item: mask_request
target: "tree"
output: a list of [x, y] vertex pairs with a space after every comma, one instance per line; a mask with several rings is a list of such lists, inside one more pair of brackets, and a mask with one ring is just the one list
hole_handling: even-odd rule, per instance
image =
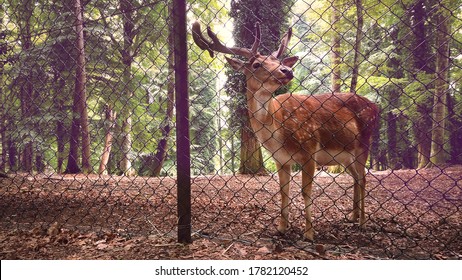
[[449, 63], [450, 21], [449, 10], [444, 6], [440, 6], [436, 16], [437, 31], [436, 40], [436, 77], [434, 94], [433, 99], [433, 106], [431, 144], [430, 165], [434, 165], [438, 166], [442, 164], [446, 163], [446, 157], [447, 153], [444, 148], [445, 144], [445, 131], [447, 115], [447, 94], [449, 82]]
[[[400, 115], [399, 111], [400, 105], [400, 99], [399, 99], [401, 91], [398, 85], [394, 83], [389, 83], [384, 89], [384, 96], [388, 102], [388, 106], [384, 107], [387, 130], [387, 152], [388, 166], [393, 169], [399, 169], [402, 165], [402, 160], [398, 153], [398, 119]], [[395, 46], [394, 53], [389, 59], [387, 63], [390, 70], [388, 74], [391, 79], [395, 79], [395, 81], [404, 77], [401, 67], [402, 59], [402, 44], [400, 36], [400, 26], [398, 25], [390, 31], [391, 44]]]
[[159, 176], [160, 174], [166, 158], [168, 149], [168, 144], [172, 128], [174, 103], [175, 89], [174, 57], [174, 28], [172, 18], [173, 13], [172, 8], [172, 3], [168, 3], [168, 23], [169, 23], [167, 43], [168, 47], [167, 68], [167, 95], [163, 103], [166, 104], [165, 116], [160, 127], [161, 131], [161, 137], [158, 141], [153, 163], [151, 167], [152, 172], [151, 176]]
[[116, 122], [116, 118], [117, 114], [116, 112], [111, 106], [107, 105], [105, 109], [105, 116], [106, 134], [105, 138], [103, 151], [98, 171], [99, 174], [107, 175], [108, 173], [108, 163], [111, 152], [112, 146], [113, 136], [113, 132]]
[[[244, 0], [239, 1], [233, 0], [231, 4], [230, 16], [234, 19], [234, 29], [233, 34], [237, 45], [245, 47], [250, 47], [254, 40], [254, 27], [256, 22], [260, 22], [262, 27], [262, 40], [260, 50], [261, 54], [267, 54], [276, 50], [280, 39], [287, 28], [288, 13], [292, 3], [291, 0], [278, 1]], [[243, 174], [255, 174], [265, 172], [263, 158], [260, 144], [251, 128], [246, 106], [245, 93], [245, 77], [240, 73], [232, 73], [228, 72], [228, 81], [227, 88], [229, 93], [235, 101], [234, 116], [238, 117], [241, 135], [241, 142], [240, 163], [239, 172]]]
[[[50, 81], [50, 91], [52, 100], [49, 112], [53, 119], [55, 128], [53, 133], [56, 137], [56, 151], [55, 155], [56, 161], [56, 171], [61, 174], [64, 170], [65, 159], [69, 156], [66, 152], [66, 144], [69, 143], [72, 117], [70, 110], [72, 106], [68, 96], [73, 96], [75, 84], [75, 59], [77, 55], [75, 44], [76, 40], [76, 33], [72, 31], [72, 23], [75, 22], [75, 13], [73, 9], [74, 4], [73, 0], [67, 0], [65, 1], [54, 1], [49, 7], [52, 12], [49, 15], [49, 20], [53, 22], [53, 27], [49, 28], [49, 33], [44, 48], [47, 55], [47, 64], [49, 64], [49, 75], [53, 77]], [[75, 151], [77, 157], [79, 151]]]
[[341, 70], [340, 66], [341, 62], [341, 54], [340, 56], [341, 48], [341, 35], [339, 27], [340, 26], [340, 22], [339, 0], [332, 0], [331, 5], [332, 6], [331, 11], [331, 24], [333, 36], [332, 34], [331, 58], [331, 65], [332, 70], [331, 79], [331, 84], [332, 92], [341, 92], [341, 87], [342, 83], [341, 76]]
[[[127, 0], [118, 0], [117, 3], [111, 3], [105, 5], [97, 4], [97, 8], [99, 12], [104, 30], [111, 30], [108, 34], [113, 47], [116, 53], [115, 57], [121, 60], [120, 71], [121, 69], [120, 80], [116, 86], [117, 90], [120, 95], [112, 102], [116, 103], [115, 110], [119, 111], [119, 120], [122, 121], [120, 134], [121, 158], [119, 162], [119, 167], [123, 174], [127, 176], [133, 176], [136, 172], [133, 161], [134, 147], [133, 139], [134, 129], [132, 121], [132, 116], [136, 110], [136, 106], [133, 100], [137, 95], [139, 87], [136, 82], [138, 78], [136, 70], [143, 64], [136, 60], [146, 43], [151, 41], [155, 43], [163, 39], [162, 31], [156, 30], [156, 26], [152, 23], [155, 17], [162, 17], [162, 13], [156, 10], [164, 8], [162, 1], [146, 0], [141, 1]], [[107, 12], [116, 9], [117, 12], [110, 14]], [[113, 23], [120, 18], [120, 25]], [[116, 16], [116, 20], [109, 20]], [[108, 10], [108, 5], [112, 8]], [[156, 56], [160, 56], [158, 52]], [[149, 58], [155, 60], [155, 58]]]
[[[34, 9], [34, 1], [30, 0], [26, 0], [23, 4], [17, 7], [20, 11], [16, 14], [19, 27], [19, 36], [21, 43], [22, 58], [21, 59], [24, 64], [24, 73], [20, 74], [17, 81], [20, 83], [20, 98], [22, 119], [28, 121], [30, 126], [33, 127], [33, 117], [37, 111], [33, 103], [35, 98], [36, 92], [34, 92], [32, 63], [31, 58], [31, 51], [33, 47], [32, 38], [32, 22], [31, 22]], [[25, 128], [23, 132], [29, 135], [24, 138], [24, 142], [22, 145], [21, 160], [21, 169], [27, 172], [32, 172], [33, 165], [34, 143], [33, 134], [30, 128]]]
[[120, 163], [120, 167], [125, 176], [132, 176], [136, 173], [132, 165], [131, 153], [132, 147], [132, 125], [130, 100], [133, 95], [133, 82], [132, 70], [131, 68], [136, 55], [135, 51], [138, 46], [134, 45], [134, 41], [136, 33], [134, 22], [134, 5], [131, 0], [120, 0], [119, 6], [122, 14], [123, 28], [123, 45], [121, 50], [122, 62], [124, 67], [122, 79], [124, 85], [123, 100], [127, 101], [124, 105], [125, 107], [122, 111], [121, 117], [122, 119], [122, 129], [121, 133], [122, 137], [122, 160]]
[[413, 69], [411, 69], [411, 78], [415, 80], [420, 89], [416, 94], [422, 95], [416, 103], [418, 118], [414, 120], [414, 132], [416, 136], [418, 155], [418, 167], [422, 168], [429, 164], [431, 144], [431, 103], [432, 97], [429, 90], [432, 86], [430, 80], [434, 72], [432, 65], [435, 62], [430, 60], [432, 56], [430, 46], [430, 37], [428, 33], [426, 22], [428, 21], [427, 5], [425, 0], [416, 0], [414, 4], [410, 8], [413, 16], [411, 22], [411, 29], [413, 36], [412, 44], [410, 48], [413, 59]]
[[73, 117], [71, 129], [70, 148], [67, 167], [65, 173], [77, 173], [81, 171], [78, 164], [79, 139], [81, 135], [82, 151], [82, 171], [85, 173], [90, 173], [92, 169], [90, 161], [90, 140], [88, 122], [88, 118], [86, 90], [86, 74], [85, 67], [86, 63], [85, 58], [85, 45], [83, 25], [83, 8], [81, 5], [80, 0], [74, 0], [75, 16], [76, 44], [77, 53], [76, 62], [76, 76], [73, 106]]
[[193, 89], [190, 96], [191, 104], [190, 132], [192, 161], [192, 170], [193, 174], [209, 174], [215, 171], [214, 157], [216, 153], [217, 145], [217, 124], [215, 120], [217, 116], [217, 95], [213, 86], [208, 82], [214, 79], [214, 74], [211, 69], [207, 69], [201, 72], [200, 78], [196, 79], [195, 81], [191, 81], [190, 86]]
[[351, 83], [350, 87], [350, 91], [355, 93], [356, 91], [358, 81], [360, 57], [361, 53], [361, 42], [363, 39], [363, 34], [362, 30], [364, 23], [363, 9], [362, 0], [355, 0], [356, 11], [357, 17], [356, 34], [354, 46], [354, 59], [352, 69]]
[[1, 145], [0, 172], [4, 173], [6, 171], [7, 155], [7, 150], [6, 132], [7, 126], [5, 102], [3, 101], [5, 100], [3, 88], [4, 86], [4, 66], [6, 62], [8, 47], [6, 40], [6, 31], [3, 26], [5, 26], [3, 22], [5, 14], [3, 5], [0, 5], [0, 104], [0, 129]]

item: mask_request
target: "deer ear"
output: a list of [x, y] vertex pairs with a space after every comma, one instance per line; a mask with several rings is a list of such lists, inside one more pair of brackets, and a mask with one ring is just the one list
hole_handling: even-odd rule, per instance
[[298, 61], [298, 57], [296, 56], [292, 56], [294, 57], [288, 57], [283, 59], [282, 62], [283, 65], [292, 68], [294, 64]]
[[227, 61], [232, 67], [234, 70], [239, 71], [243, 68], [244, 64], [244, 62], [238, 59], [234, 58], [230, 58], [225, 56], [225, 57]]

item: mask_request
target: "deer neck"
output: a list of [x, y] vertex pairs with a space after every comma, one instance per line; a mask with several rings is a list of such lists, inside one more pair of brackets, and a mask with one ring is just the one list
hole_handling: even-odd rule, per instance
[[256, 131], [263, 126], [267, 127], [273, 125], [273, 118], [275, 109], [274, 106], [274, 100], [272, 96], [274, 91], [269, 90], [262, 87], [257, 88], [259, 89], [253, 90], [250, 87], [247, 91], [247, 101], [250, 118], [252, 128]]

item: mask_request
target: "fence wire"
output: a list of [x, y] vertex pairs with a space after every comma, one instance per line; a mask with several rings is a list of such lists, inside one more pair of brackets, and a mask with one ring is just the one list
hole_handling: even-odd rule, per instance
[[[462, 6], [460, 0], [369, 1], [365, 0], [298, 0], [264, 1], [260, 0], [204, 1], [187, 1], [189, 106], [189, 126], [192, 218], [191, 225], [193, 242], [206, 239], [226, 246], [226, 253], [236, 253], [235, 258], [249, 258], [248, 253], [232, 244], [267, 246], [274, 256], [290, 247], [324, 258], [462, 259]], [[176, 238], [178, 226], [177, 203], [177, 124], [175, 101], [175, 45], [185, 42], [175, 42], [172, 1], [163, 0], [33, 1], [4, 0], [0, 9], [0, 147], [0, 223], [3, 236], [20, 231], [49, 232], [56, 228], [85, 232], [110, 233], [126, 237], [140, 236]], [[278, 168], [271, 153], [263, 148], [250, 124], [246, 93], [246, 78], [229, 66], [224, 54], [211, 55], [194, 44], [190, 26], [196, 20], [212, 29], [225, 45], [250, 48], [254, 40], [255, 22], [261, 25], [261, 54], [268, 55], [277, 49], [285, 32], [291, 27], [293, 33], [286, 56], [298, 56], [291, 82], [275, 92], [274, 97], [285, 92], [316, 96], [323, 93], [352, 92], [370, 100], [380, 108], [379, 122], [372, 132], [369, 157], [365, 165], [367, 181], [365, 199], [367, 225], [363, 228], [347, 220], [353, 207], [355, 182], [344, 167], [317, 167], [313, 183], [312, 204], [314, 242], [304, 240], [305, 224], [301, 164], [292, 166], [289, 230], [283, 235], [277, 231], [281, 210]], [[83, 27], [83, 37], [75, 31]]]

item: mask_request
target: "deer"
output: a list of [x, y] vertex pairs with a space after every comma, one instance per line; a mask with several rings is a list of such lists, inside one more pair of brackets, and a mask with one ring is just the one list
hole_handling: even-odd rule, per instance
[[214, 52], [244, 57], [246, 61], [233, 57], [225, 56], [227, 62], [234, 70], [244, 72], [246, 79], [246, 98], [251, 127], [262, 146], [269, 151], [276, 164], [279, 180], [279, 191], [281, 198], [281, 211], [277, 230], [282, 234], [286, 233], [289, 227], [289, 200], [292, 165], [297, 164], [301, 167], [302, 177], [302, 195], [304, 202], [305, 229], [303, 235], [306, 240], [314, 241], [314, 231], [312, 219], [312, 187], [316, 166], [343, 165], [354, 180], [353, 191], [353, 209], [348, 218], [351, 222], [359, 223], [360, 228], [364, 228], [366, 223], [365, 205], [366, 185], [366, 162], [368, 157], [372, 132], [378, 120], [379, 109], [373, 102], [355, 93], [330, 93], [310, 95], [287, 93], [274, 96], [274, 92], [291, 81], [294, 77], [292, 68], [298, 60], [297, 56], [283, 57], [287, 49], [292, 33], [291, 27], [283, 36], [278, 49], [269, 55], [261, 55], [258, 50], [261, 40], [260, 23], [255, 24], [254, 42], [250, 48], [225, 46], [208, 25], [207, 29], [208, 39], [202, 34], [200, 23], [196, 20], [191, 27], [193, 40], [200, 49], [205, 50], [213, 57]]

